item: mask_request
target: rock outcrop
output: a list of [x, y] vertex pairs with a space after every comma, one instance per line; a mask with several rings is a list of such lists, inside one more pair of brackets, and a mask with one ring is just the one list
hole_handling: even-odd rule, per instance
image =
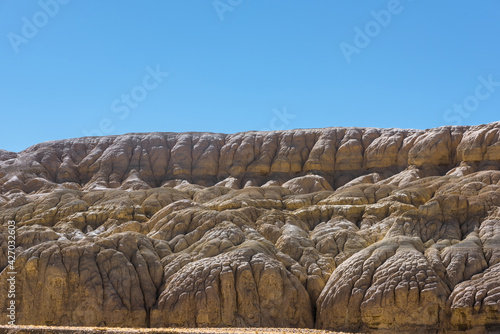
[[473, 330], [477, 332], [500, 329], [500, 122], [470, 127], [460, 126], [423, 130], [348, 128], [241, 133], [230, 135], [207, 133], [156, 133], [70, 139], [38, 144], [18, 153], [0, 151], [0, 324], [6, 324], [9, 286], [8, 221], [16, 222], [16, 324], [42, 325], [161, 327], [176, 326], [297, 327], [352, 331], [391, 330], [400, 332]]

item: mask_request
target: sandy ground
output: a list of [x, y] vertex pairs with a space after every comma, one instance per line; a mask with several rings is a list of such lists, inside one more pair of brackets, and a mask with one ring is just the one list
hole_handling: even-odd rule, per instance
[[233, 333], [238, 334], [312, 334], [345, 334], [345, 333], [306, 329], [276, 328], [174, 328], [163, 329], [147, 328], [142, 329], [120, 328], [98, 327], [68, 327], [46, 326], [0, 326], [0, 334], [76, 334], [81, 333], [88, 334], [92, 333], [109, 334], [133, 334], [137, 333], [158, 334], [229, 334]]

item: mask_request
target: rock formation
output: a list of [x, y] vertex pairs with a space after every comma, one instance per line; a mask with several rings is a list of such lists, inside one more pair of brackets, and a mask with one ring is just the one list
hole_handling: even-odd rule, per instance
[[[401, 332], [474, 330], [479, 332], [500, 329], [500, 122], [471, 127], [459, 126], [422, 130], [347, 128], [239, 133], [230, 135], [207, 133], [155, 133], [69, 139], [38, 144], [18, 153], [0, 150], [0, 296], [7, 296], [8, 284], [7, 249], [8, 221], [16, 221], [16, 324], [153, 327], [183, 326], [298, 327], [353, 331], [390, 330]], [[7, 324], [7, 298], [0, 298], [0, 324]]]

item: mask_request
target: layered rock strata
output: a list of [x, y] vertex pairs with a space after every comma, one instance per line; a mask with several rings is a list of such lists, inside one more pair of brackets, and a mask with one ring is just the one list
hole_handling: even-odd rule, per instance
[[460, 126], [421, 130], [346, 128], [239, 133], [230, 135], [207, 133], [155, 133], [69, 139], [38, 144], [18, 153], [0, 151], [0, 325], [8, 322], [8, 221], [16, 222], [16, 324], [42, 325], [160, 327], [177, 326], [204, 327], [297, 327], [352, 331], [391, 330], [400, 332], [473, 330], [477, 332], [500, 329], [500, 122], [471, 127]]

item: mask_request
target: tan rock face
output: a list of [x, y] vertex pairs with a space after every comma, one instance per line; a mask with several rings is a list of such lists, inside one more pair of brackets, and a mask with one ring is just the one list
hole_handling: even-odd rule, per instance
[[38, 144], [20, 153], [0, 152], [0, 324], [7, 324], [8, 221], [15, 220], [17, 228], [16, 267], [16, 324], [155, 327], [176, 326], [303, 327], [339, 330], [391, 330], [400, 332], [473, 330], [477, 332], [500, 329], [500, 122], [471, 127], [449, 127], [427, 130], [341, 128], [241, 133], [231, 135], [204, 133], [158, 133], [72, 139]]

